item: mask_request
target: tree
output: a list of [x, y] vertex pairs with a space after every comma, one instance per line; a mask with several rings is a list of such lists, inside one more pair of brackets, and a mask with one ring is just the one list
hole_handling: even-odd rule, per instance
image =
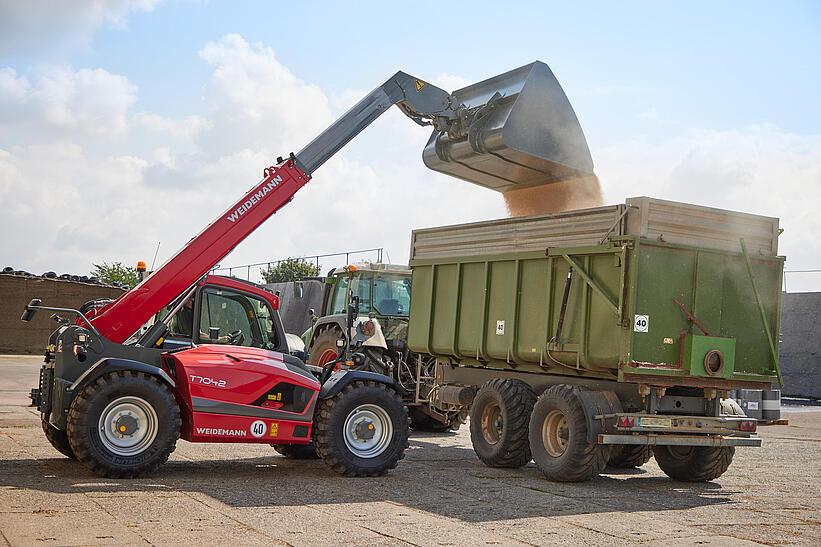
[[117, 285], [124, 285], [131, 289], [138, 284], [138, 277], [136, 268], [128, 266], [123, 266], [122, 262], [114, 262], [110, 264], [104, 262], [101, 264], [93, 264], [91, 275], [97, 277], [102, 283]]
[[307, 277], [318, 276], [320, 271], [318, 266], [301, 258], [287, 258], [271, 265], [261, 271], [261, 275], [266, 283], [274, 283], [294, 281]]

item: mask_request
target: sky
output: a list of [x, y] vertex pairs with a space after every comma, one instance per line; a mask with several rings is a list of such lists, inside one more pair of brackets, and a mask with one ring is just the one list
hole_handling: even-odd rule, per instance
[[[72, 2], [0, 0], [0, 267], [86, 274], [94, 262], [152, 260], [159, 242], [158, 265], [255, 184], [276, 157], [299, 149], [361, 97], [399, 69], [451, 90], [539, 59], [547, 63], [561, 82], [582, 124], [608, 204], [643, 195], [780, 217], [783, 230], [779, 250], [787, 259], [787, 270], [821, 269], [821, 69], [821, 4], [812, 2], [425, 2], [402, 5], [379, 2], [228, 2], [184, 0], [77, 0]], [[324, 166], [290, 204], [222, 260], [224, 266], [381, 246], [394, 264], [407, 261], [411, 229], [507, 216], [502, 198], [497, 193], [426, 170], [419, 157], [429, 133], [393, 109]], [[787, 274], [787, 290], [821, 290], [821, 273]]]

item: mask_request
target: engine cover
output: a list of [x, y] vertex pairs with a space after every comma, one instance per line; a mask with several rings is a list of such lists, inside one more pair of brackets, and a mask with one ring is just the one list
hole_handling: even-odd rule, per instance
[[312, 420], [320, 385], [311, 374], [296, 364], [289, 362], [292, 357], [258, 348], [215, 345], [203, 345], [166, 355], [167, 363], [176, 373], [179, 397], [190, 419], [184, 420], [181, 437], [192, 442], [255, 442], [271, 444], [307, 444], [310, 440]]

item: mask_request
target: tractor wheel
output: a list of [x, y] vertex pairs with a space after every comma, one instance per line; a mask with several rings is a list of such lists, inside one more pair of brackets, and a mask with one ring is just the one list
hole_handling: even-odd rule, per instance
[[321, 401], [315, 416], [314, 441], [318, 455], [335, 471], [346, 476], [379, 476], [396, 467], [408, 445], [408, 412], [397, 393], [383, 384], [374, 382], [354, 381], [337, 394]]
[[647, 463], [653, 455], [653, 450], [652, 446], [646, 445], [616, 445], [611, 447], [610, 457], [607, 463], [608, 467], [626, 469], [640, 467]]
[[340, 348], [337, 345], [337, 341], [343, 338], [344, 334], [334, 327], [330, 327], [323, 330], [314, 338], [309, 349], [309, 357], [308, 362], [309, 364], [321, 367], [330, 362], [334, 361], [339, 355]]
[[66, 431], [60, 430], [57, 429], [46, 420], [41, 418], [41, 424], [46, 438], [54, 448], [62, 454], [72, 459], [76, 459], [68, 440]]
[[525, 465], [532, 459], [528, 441], [528, 422], [537, 396], [528, 384], [518, 380], [496, 378], [485, 383], [476, 394], [470, 412], [470, 429], [472, 445], [479, 459], [488, 466], [502, 468], [517, 468]]
[[535, 405], [530, 421], [529, 432], [530, 448], [536, 465], [548, 479], [561, 482], [578, 482], [590, 480], [605, 469], [610, 453], [609, 447], [587, 443], [587, 421], [582, 404], [577, 395], [579, 388], [561, 384], [550, 387], [541, 395]]
[[165, 462], [174, 450], [180, 434], [181, 422], [179, 408], [174, 396], [167, 387], [155, 377], [134, 371], [122, 371], [107, 374], [86, 385], [72, 402], [68, 416], [68, 440], [77, 459], [98, 475], [114, 478], [133, 478], [152, 472]]
[[319, 457], [316, 451], [315, 444], [311, 443], [307, 445], [272, 445], [276, 452], [289, 459], [302, 460], [318, 459]]
[[728, 468], [732, 461], [734, 454], [734, 447], [705, 447], [683, 446], [655, 446], [654, 453], [656, 461], [663, 472], [673, 479], [684, 482], [704, 482], [711, 481], [721, 476]]
[[466, 412], [455, 413], [446, 424], [429, 415], [419, 408], [412, 408], [409, 410], [410, 420], [410, 426], [412, 430], [423, 432], [441, 432], [454, 431], [458, 430], [461, 425], [465, 423], [467, 416]]

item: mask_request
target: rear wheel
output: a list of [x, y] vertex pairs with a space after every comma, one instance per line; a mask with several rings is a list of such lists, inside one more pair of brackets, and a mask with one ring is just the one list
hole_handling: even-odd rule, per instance
[[470, 412], [470, 430], [473, 447], [479, 459], [489, 467], [516, 468], [526, 465], [532, 458], [528, 442], [528, 422], [536, 397], [529, 385], [521, 381], [497, 378], [486, 382], [476, 394]]
[[309, 364], [321, 367], [337, 359], [340, 351], [336, 341], [343, 339], [344, 334], [335, 328], [327, 328], [320, 332], [312, 342], [309, 351], [309, 357], [308, 362]]
[[335, 471], [346, 476], [379, 476], [396, 467], [408, 445], [408, 412], [397, 393], [383, 384], [374, 382], [353, 381], [333, 397], [322, 400], [316, 413], [314, 429], [314, 442], [317, 454]]
[[178, 404], [167, 386], [154, 377], [140, 372], [126, 371], [107, 374], [86, 385], [73, 401], [69, 410], [67, 434], [70, 445], [77, 459], [98, 475], [115, 478], [132, 478], [152, 472], [165, 462], [174, 450], [180, 433], [181, 422]]
[[310, 459], [318, 459], [319, 457], [316, 451], [315, 444], [311, 443], [307, 445], [272, 445], [276, 452], [289, 459], [305, 460]]
[[609, 467], [626, 469], [640, 467], [648, 462], [653, 454], [653, 448], [648, 445], [613, 445], [611, 449], [610, 457], [607, 464]]
[[62, 454], [72, 459], [76, 459], [69, 443], [66, 431], [60, 430], [57, 429], [46, 420], [41, 418], [41, 423], [45, 436], [52, 446]]
[[683, 446], [657, 446], [654, 450], [655, 459], [662, 471], [671, 478], [684, 482], [705, 482], [713, 480], [721, 476], [728, 468], [732, 461], [734, 454], [734, 447], [705, 447]]
[[530, 421], [529, 432], [530, 448], [535, 462], [544, 475], [550, 480], [562, 482], [579, 482], [588, 480], [599, 474], [605, 469], [610, 452], [608, 447], [589, 443], [587, 439], [587, 421], [582, 404], [577, 395], [579, 388], [562, 384], [552, 386], [541, 395], [535, 405]]

